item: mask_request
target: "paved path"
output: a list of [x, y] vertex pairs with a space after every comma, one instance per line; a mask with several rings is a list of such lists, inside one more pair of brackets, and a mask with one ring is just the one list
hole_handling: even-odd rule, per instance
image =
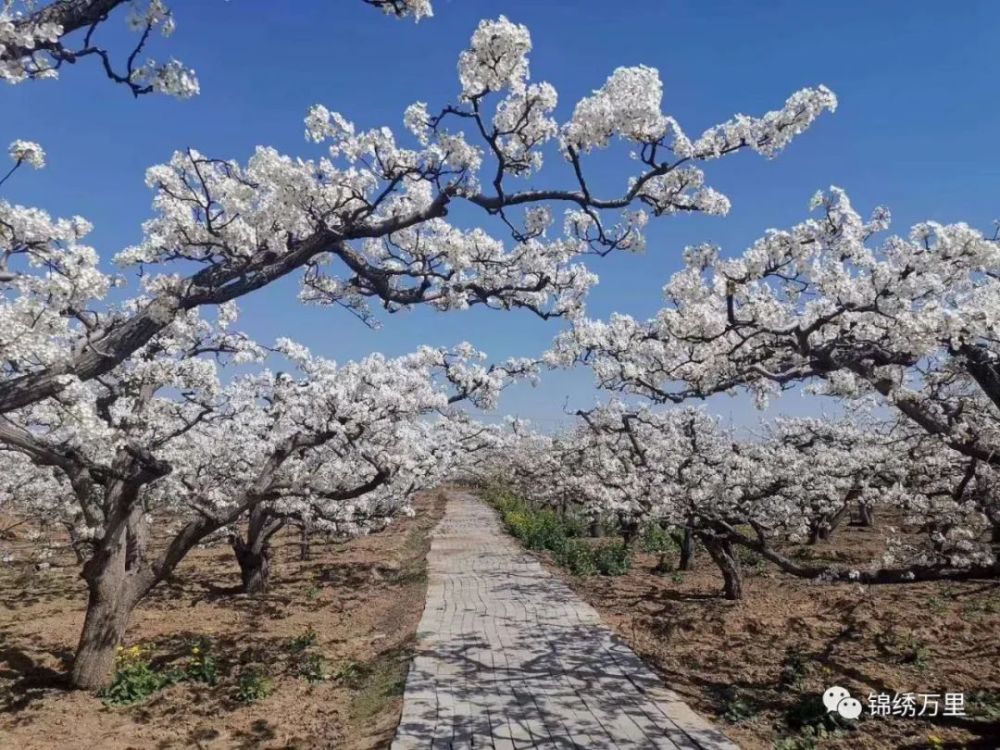
[[739, 750], [735, 745], [694, 713], [647, 668], [635, 654], [600, 623], [598, 614], [503, 532], [493, 511], [472, 495], [452, 491], [444, 518], [434, 532], [429, 559], [429, 581], [426, 607], [418, 629], [417, 652], [407, 678], [402, 716], [391, 750], [423, 748], [493, 748], [497, 750], [528, 748]]

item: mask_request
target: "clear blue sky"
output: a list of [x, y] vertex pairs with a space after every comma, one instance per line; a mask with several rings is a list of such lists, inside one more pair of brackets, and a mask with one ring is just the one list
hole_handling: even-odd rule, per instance
[[[188, 102], [150, 96], [137, 101], [102, 77], [93, 61], [64, 71], [62, 80], [1, 88], [0, 144], [19, 137], [39, 141], [49, 153], [49, 168], [37, 173], [24, 172], [4, 189], [4, 197], [61, 215], [82, 214], [96, 225], [91, 240], [106, 259], [139, 237], [141, 221], [150, 216], [151, 193], [143, 186], [144, 169], [188, 145], [216, 157], [243, 159], [260, 143], [293, 155], [314, 156], [319, 151], [304, 144], [302, 119], [309, 105], [320, 102], [364, 127], [386, 124], [399, 129], [403, 109], [416, 99], [440, 106], [453, 100], [458, 90], [454, 63], [479, 19], [503, 14], [530, 27], [533, 37], [532, 78], [553, 82], [560, 94], [560, 118], [619, 65], [647, 64], [658, 68], [665, 87], [664, 107], [692, 135], [738, 112], [757, 114], [780, 105], [788, 94], [806, 85], [826, 84], [838, 94], [841, 105], [773, 162], [743, 154], [708, 166], [709, 182], [732, 198], [733, 210], [727, 218], [685, 217], [652, 221], [646, 255], [605, 259], [592, 265], [602, 279], [588, 305], [595, 318], [619, 309], [645, 318], [659, 306], [661, 286], [676, 268], [683, 245], [711, 240], [734, 254], [768, 228], [804, 219], [811, 193], [830, 184], [842, 185], [864, 212], [880, 203], [891, 207], [897, 232], [922, 219], [963, 220], [985, 228], [999, 213], [1000, 164], [991, 145], [1000, 131], [1000, 56], [995, 53], [1000, 4], [989, 2], [710, 2], [571, 0], [435, 0], [435, 18], [416, 24], [384, 18], [357, 0], [172, 0], [179, 28], [172, 39], [157, 41], [151, 52], [160, 59], [173, 55], [198, 70], [203, 94]], [[344, 311], [304, 307], [295, 301], [296, 284], [288, 281], [242, 301], [244, 329], [265, 342], [285, 334], [341, 361], [377, 350], [398, 355], [421, 343], [447, 346], [468, 339], [495, 358], [542, 353], [561, 326], [524, 313], [472, 312], [437, 314], [424, 310], [389, 317], [381, 331], [371, 332]], [[540, 388], [519, 387], [506, 394], [500, 412], [519, 414], [549, 428], [563, 420], [562, 405], [588, 406], [595, 397], [587, 371], [547, 374]], [[117, 16], [103, 38], [115, 48], [132, 39]], [[748, 410], [743, 399], [721, 406], [742, 421]], [[814, 408], [789, 402], [781, 406], [786, 412]]]

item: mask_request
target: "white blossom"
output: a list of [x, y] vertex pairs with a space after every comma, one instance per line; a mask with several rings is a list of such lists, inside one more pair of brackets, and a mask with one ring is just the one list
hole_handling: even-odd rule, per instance
[[45, 153], [42, 147], [35, 142], [22, 140], [15, 140], [10, 144], [8, 152], [12, 160], [16, 163], [25, 163], [36, 169], [42, 169], [45, 165]]

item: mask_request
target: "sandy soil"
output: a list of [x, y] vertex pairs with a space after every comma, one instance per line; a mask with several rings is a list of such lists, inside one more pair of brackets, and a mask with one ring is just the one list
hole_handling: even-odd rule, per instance
[[[0, 748], [51, 750], [55, 748], [99, 748], [103, 750], [198, 748], [216, 749], [327, 748], [386, 748], [398, 721], [409, 646], [424, 605], [428, 533], [443, 513], [443, 497], [436, 494], [419, 499], [416, 518], [399, 520], [382, 533], [343, 544], [312, 543], [312, 560], [299, 563], [297, 539], [292, 533], [277, 540], [270, 593], [255, 599], [231, 592], [239, 576], [232, 553], [225, 544], [195, 551], [180, 566], [174, 583], [158, 587], [134, 614], [126, 642], [148, 648], [157, 667], [186, 664], [194, 639], [207, 637], [220, 665], [220, 681], [215, 687], [185, 681], [161, 691], [139, 706], [110, 708], [92, 694], [65, 690], [63, 681], [82, 622], [85, 593], [70, 555], [54, 559], [52, 569], [41, 573], [8, 566], [0, 569]], [[275, 689], [269, 697], [245, 706], [232, 698], [237, 673], [250, 662], [266, 671]], [[289, 641], [311, 629], [317, 634], [312, 651], [320, 654], [331, 678], [311, 683], [301, 677]]]
[[[871, 587], [809, 583], [783, 574], [767, 563], [746, 566], [745, 601], [734, 603], [720, 599], [721, 581], [706, 553], [700, 550], [694, 572], [655, 574], [658, 555], [638, 554], [632, 572], [622, 577], [574, 578], [552, 565], [644, 659], [653, 664], [694, 709], [712, 718], [744, 749], [804, 750], [815, 747], [839, 750], [913, 748], [1000, 748], [1000, 586], [997, 582], [937, 583]], [[850, 729], [838, 730], [814, 744], [788, 724], [788, 712], [819, 696], [831, 684], [845, 687], [866, 706], [869, 693], [905, 693], [966, 692], [968, 719], [863, 718]], [[871, 560], [885, 548], [879, 529], [841, 528], [830, 541], [798, 549], [798, 554], [841, 564]], [[992, 696], [973, 703], [971, 695], [984, 690]]]

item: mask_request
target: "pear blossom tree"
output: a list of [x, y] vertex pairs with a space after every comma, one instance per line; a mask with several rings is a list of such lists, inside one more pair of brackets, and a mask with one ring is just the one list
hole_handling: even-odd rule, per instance
[[669, 306], [645, 324], [619, 314], [606, 323], [581, 320], [553, 349], [551, 361], [564, 363], [577, 358], [590, 362], [602, 387], [638, 394], [666, 404], [746, 387], [762, 402], [781, 390], [805, 382], [816, 392], [852, 400], [873, 396], [950, 449], [988, 465], [999, 465], [997, 425], [1000, 391], [998, 332], [1000, 309], [1000, 242], [964, 224], [943, 225], [931, 222], [914, 226], [908, 238], [892, 236], [871, 247], [873, 238], [888, 228], [888, 211], [879, 208], [870, 221], [864, 221], [836, 187], [812, 202], [823, 215], [786, 231], [772, 230], [741, 257], [725, 260], [711, 246], [689, 248], [685, 254], [686, 267], [664, 287]]
[[[140, 270], [141, 288], [123, 303], [108, 303], [109, 291], [127, 284], [123, 275], [107, 271], [85, 239], [91, 228], [84, 218], [54, 219], [43, 211], [0, 200], [0, 450], [20, 459], [19, 475], [39, 470], [58, 484], [49, 496], [64, 505], [90, 596], [71, 679], [78, 688], [103, 685], [132, 610], [201, 540], [245, 520], [249, 529], [237, 545], [248, 588], [266, 583], [266, 544], [273, 519], [290, 515], [354, 533], [376, 527], [404, 505], [409, 492], [447, 459], [422, 447], [429, 416], [446, 409], [450, 398], [486, 405], [507, 379], [532, 367], [524, 360], [499, 369], [470, 364], [471, 352], [425, 350], [400, 360], [373, 359], [340, 368], [283, 341], [277, 348], [295, 364], [298, 376], [259, 371], [222, 382], [221, 366], [260, 368], [267, 350], [233, 329], [235, 300], [293, 273], [301, 275], [303, 302], [342, 307], [374, 326], [378, 308], [389, 314], [423, 304], [442, 311], [473, 307], [527, 310], [543, 318], [578, 317], [595, 276], [583, 262], [589, 256], [642, 249], [648, 219], [680, 212], [726, 213], [728, 199], [706, 185], [701, 163], [747, 148], [771, 158], [837, 102], [826, 87], [797, 91], [781, 108], [756, 118], [740, 115], [691, 139], [662, 108], [662, 85], [651, 67], [619, 68], [561, 123], [554, 118], [558, 95], [550, 84], [529, 82], [529, 30], [502, 17], [481, 23], [460, 58], [458, 100], [434, 110], [419, 101], [404, 112], [405, 146], [387, 127], [360, 131], [344, 117], [317, 104], [306, 116], [306, 139], [327, 146], [325, 155], [297, 159], [261, 146], [244, 165], [187, 149], [146, 173], [156, 208], [138, 243], [114, 257], [121, 270]], [[0, 65], [9, 82], [54, 75], [63, 64], [93, 55], [112, 78], [139, 93], [193, 94], [197, 83], [181, 64], [133, 66], [153, 30], [170, 31], [173, 16], [158, 0], [132, 7], [139, 41], [121, 73], [92, 39], [119, 2], [64, 0], [47, 3], [5, 1], [0, 12]], [[634, 157], [634, 173], [625, 187], [599, 184], [589, 177], [588, 156], [612, 147]], [[45, 165], [39, 145], [19, 140], [9, 148], [14, 165], [0, 186], [18, 169]], [[161, 550], [150, 545], [150, 528], [162, 508], [182, 519]], [[424, 0], [367, 3], [394, 15], [426, 16], [431, 8]], [[484, 227], [462, 228], [445, 218], [458, 206], [483, 218]], [[15, 502], [26, 503], [25, 483], [8, 483]], [[525, 187], [541, 177], [550, 188]]]
[[807, 543], [813, 544], [830, 539], [838, 527], [855, 511], [860, 525], [873, 527], [878, 500], [882, 491], [907, 479], [894, 459], [898, 452], [906, 453], [912, 446], [912, 437], [893, 423], [883, 423], [855, 414], [836, 421], [813, 419], [779, 420], [768, 428], [767, 437], [803, 455], [809, 465], [823, 465], [828, 476], [839, 477], [841, 481], [833, 485], [831, 493], [813, 492], [801, 499], [815, 502], [811, 512], [807, 510]]
[[[603, 86], [577, 103], [569, 120], [560, 125], [553, 116], [558, 97], [550, 84], [528, 82], [528, 60], [532, 40], [526, 28], [502, 18], [481, 23], [459, 61], [459, 101], [434, 111], [421, 102], [407, 109], [404, 120], [416, 148], [404, 147], [386, 127], [360, 132], [344, 117], [317, 104], [305, 119], [308, 139], [328, 144], [327, 155], [312, 159], [294, 158], [261, 146], [245, 165], [186, 150], [147, 172], [157, 214], [144, 225], [143, 240], [115, 258], [125, 268], [143, 268], [147, 299], [130, 314], [107, 315], [98, 309], [112, 279], [100, 272], [93, 251], [57, 283], [43, 265], [66, 245], [77, 246], [89, 227], [82, 220], [55, 222], [35, 209], [1, 205], [19, 231], [31, 234], [0, 237], [5, 254], [24, 253], [24, 241], [31, 241], [33, 263], [5, 282], [1, 322], [14, 313], [23, 329], [40, 315], [45, 328], [59, 328], [67, 344], [58, 358], [18, 357], [0, 382], [0, 414], [56, 395], [70, 379], [88, 381], [113, 369], [187, 310], [234, 300], [295, 272], [302, 272], [302, 298], [311, 303], [341, 306], [369, 320], [371, 301], [390, 313], [424, 303], [443, 310], [480, 305], [500, 309], [523, 308], [545, 317], [576, 315], [595, 277], [581, 261], [589, 254], [640, 250], [647, 217], [684, 212], [726, 213], [729, 201], [706, 185], [699, 164], [746, 148], [772, 157], [837, 101], [826, 87], [797, 91], [781, 108], [758, 118], [739, 116], [692, 139], [661, 109], [662, 87], [655, 69], [618, 68]], [[636, 157], [635, 173], [623, 191], [589, 180], [586, 167], [588, 153], [611, 147], [618, 140]], [[502, 234], [490, 234], [485, 227], [461, 229], [445, 219], [460, 204], [479, 212]], [[75, 286], [75, 304], [42, 310], [41, 287], [48, 283]], [[518, 181], [561, 171], [542, 167], [551, 151], [564, 174], [562, 187], [526, 188]], [[562, 236], [551, 237], [558, 210], [564, 210]], [[37, 290], [31, 300], [15, 299], [26, 286]]]
[[[290, 521], [339, 537], [354, 536], [383, 528], [398, 512], [409, 512], [412, 495], [444, 477], [459, 454], [473, 450], [487, 429], [475, 423], [470, 425], [455, 405], [465, 401], [480, 409], [494, 409], [499, 392], [516, 378], [533, 376], [535, 363], [514, 359], [501, 365], [481, 366], [483, 355], [465, 344], [451, 351], [424, 347], [412, 355], [391, 360], [376, 354], [340, 367], [327, 360], [313, 357], [303, 349], [284, 341], [281, 348], [292, 358], [303, 377], [295, 380], [285, 373], [260, 376], [268, 381], [256, 384], [266, 401], [286, 403], [289, 391], [300, 402], [302, 411], [292, 416], [300, 435], [308, 431], [316, 413], [337, 415], [338, 433], [319, 444], [286, 456], [267, 493], [266, 501], [255, 503], [248, 514], [244, 534], [233, 530], [230, 537], [247, 594], [267, 589], [271, 538]], [[283, 428], [275, 424], [264, 424], [256, 440], [269, 441]]]
[[[906, 438], [897, 444], [899, 466], [872, 445], [865, 449], [871, 490], [880, 483], [877, 475], [889, 465], [884, 484], [904, 487], [911, 500], [901, 505], [941, 516], [924, 522], [935, 536], [938, 558], [919, 560], [911, 570], [882, 571], [862, 579], [875, 581], [916, 580], [954, 575], [997, 575], [996, 558], [983, 537], [988, 528], [996, 539], [996, 495], [988, 490], [988, 478], [1000, 463], [997, 430], [1000, 404], [998, 331], [1000, 247], [996, 235], [985, 235], [964, 224], [920, 223], [907, 236], [875, 240], [888, 229], [889, 212], [878, 208], [867, 222], [853, 209], [843, 191], [833, 188], [812, 201], [822, 215], [786, 231], [771, 230], [741, 256], [725, 260], [713, 246], [690, 247], [685, 253], [685, 267], [664, 287], [668, 305], [646, 323], [618, 314], [606, 322], [577, 319], [572, 330], [559, 337], [549, 356], [550, 363], [587, 362], [604, 389], [643, 396], [655, 403], [682, 403], [744, 388], [761, 402], [796, 385], [855, 405], [869, 400], [893, 411]], [[802, 450], [813, 441], [785, 434], [786, 445]], [[816, 572], [785, 560], [782, 568], [808, 576]], [[823, 438], [822, 456], [844, 451]], [[740, 543], [753, 541], [737, 533]]]
[[748, 516], [787, 524], [795, 523], [787, 505], [788, 478], [761, 469], [757, 445], [740, 445], [712, 418], [698, 410], [657, 411], [648, 409], [631, 410], [618, 401], [579, 414], [585, 425], [580, 431], [597, 490], [595, 497], [603, 509], [617, 513], [626, 529], [636, 529], [640, 523], [653, 522], [684, 531], [701, 542], [724, 577], [724, 595], [732, 600], [742, 598], [742, 574], [732, 541], [718, 529], [720, 519], [744, 524]]
[[[380, 482], [378, 486], [354, 497], [343, 497], [345, 491], [316, 490], [317, 482], [310, 482], [308, 493], [283, 494], [278, 500], [256, 505], [249, 515], [245, 535], [232, 529], [229, 539], [240, 560], [244, 550], [263, 555], [266, 571], [269, 539], [288, 524], [298, 527], [300, 536], [300, 560], [308, 560], [311, 548], [310, 536], [317, 533], [328, 539], [341, 539], [382, 530], [400, 513], [408, 515], [414, 512], [409, 502], [418, 494], [450, 479], [456, 469], [472, 459], [474, 455], [496, 446], [499, 440], [495, 428], [470, 419], [466, 412], [449, 410], [432, 422], [411, 420], [395, 429], [397, 443], [386, 449], [385, 459], [379, 463], [370, 460], [367, 453], [360, 464], [378, 465], [383, 471], [373, 483]], [[336, 462], [324, 462], [314, 471], [337, 469], [332, 475], [341, 487], [346, 487], [347, 462], [344, 455], [338, 454]], [[255, 591], [260, 581], [266, 587], [266, 574], [250, 577], [245, 575], [254, 568], [243, 567], [244, 591]], [[394, 474], [381, 467], [395, 465]], [[408, 458], [402, 466], [398, 460], [401, 454]], [[405, 455], [398, 449], [405, 440]], [[350, 467], [351, 473], [357, 470], [357, 462]], [[331, 484], [327, 478], [323, 485], [328, 488]]]
[[[152, 503], [148, 490], [172, 471], [170, 451], [174, 444], [204, 421], [232, 421], [236, 415], [226, 410], [227, 395], [220, 386], [215, 358], [243, 361], [259, 358], [259, 347], [226, 329], [230, 311], [224, 310], [220, 322], [213, 325], [192, 313], [176, 320], [169, 330], [120, 367], [89, 383], [77, 383], [63, 390], [60, 396], [5, 415], [0, 422], [0, 440], [6, 451], [20, 454], [24, 472], [31, 467], [56, 479], [60, 488], [47, 497], [65, 503], [61, 516], [72, 527], [70, 538], [83, 562], [81, 573], [89, 589], [89, 603], [73, 673], [74, 683], [86, 687], [100, 684], [113, 659], [113, 652], [135, 604], [160, 580], [170, 573], [186, 552], [210, 529], [207, 525], [185, 528], [164, 552], [154, 554], [149, 545]], [[14, 501], [30, 505], [39, 500], [22, 493]]]
[[[0, 421], [0, 442], [37, 470], [58, 472], [59, 488], [46, 497], [66, 500], [65, 515], [80, 524], [73, 537], [90, 545], [81, 572], [89, 587], [89, 603], [73, 669], [74, 685], [93, 688], [105, 682], [131, 611], [155, 585], [169, 575], [195, 545], [246, 516], [255, 536], [237, 553], [247, 589], [257, 590], [266, 585], [269, 527], [255, 528], [280, 512], [306, 507], [343, 533], [359, 533], [381, 525], [404, 505], [412, 486], [433, 469], [437, 456], [428, 454], [424, 441], [435, 434], [418, 419], [466, 398], [488, 407], [511, 373], [527, 367], [519, 361], [507, 369], [477, 365], [478, 354], [466, 346], [451, 352], [423, 348], [411, 356], [390, 360], [378, 355], [340, 367], [286, 340], [276, 345], [302, 375], [298, 377], [266, 370], [236, 377], [227, 387], [221, 384], [219, 364], [259, 363], [264, 351], [243, 335], [229, 332], [235, 312], [224, 306], [220, 321], [209, 322], [189, 312], [112, 372], [61, 391], [59, 396], [5, 416]], [[151, 545], [150, 526], [165, 514], [175, 523], [164, 545]], [[31, 494], [38, 488], [30, 484], [19, 489]], [[22, 494], [14, 501], [33, 502]]]
[[69, 502], [55, 472], [40, 470], [27, 464], [21, 455], [13, 451], [0, 450], [0, 517], [0, 543], [21, 539], [31, 542], [30, 557], [22, 558], [4, 546], [0, 546], [0, 563], [24, 565], [34, 561], [37, 566], [54, 552], [67, 546], [52, 539], [48, 532], [51, 527], [60, 527], [70, 535], [70, 547], [79, 562], [84, 561], [85, 549], [72, 535], [75, 525], [65, 512]]
[[[582, 423], [558, 438], [529, 435], [518, 437], [535, 455], [505, 447], [494, 462], [515, 488], [533, 501], [558, 506], [561, 491], [571, 487], [575, 501], [593, 513], [617, 515], [624, 530], [649, 522], [687, 532], [703, 546], [723, 576], [725, 598], [743, 597], [743, 577], [736, 547], [751, 549], [789, 574], [819, 581], [854, 581], [870, 585], [946, 579], [955, 580], [996, 575], [992, 553], [982, 539], [986, 507], [996, 507], [984, 483], [956, 454], [927, 453], [927, 437], [902, 425], [861, 425], [851, 420], [785, 419], [768, 425], [764, 435], [742, 440], [703, 411], [689, 407], [665, 410], [614, 402], [578, 413]], [[862, 567], [807, 565], [788, 557], [781, 549], [788, 544], [806, 543], [823, 533], [830, 534], [848, 506], [859, 501], [871, 508], [893, 509], [915, 531], [923, 532], [923, 543], [904, 543], [894, 528], [885, 527], [887, 546], [883, 556]], [[551, 455], [537, 455], [547, 445]]]

